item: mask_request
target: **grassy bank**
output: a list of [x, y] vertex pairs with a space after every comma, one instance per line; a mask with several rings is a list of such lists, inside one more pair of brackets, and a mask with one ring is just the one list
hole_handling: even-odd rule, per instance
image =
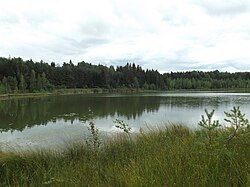
[[63, 95], [82, 94], [101, 93], [127, 93], [146, 92], [158, 92], [156, 91], [151, 90], [147, 90], [128, 88], [110, 89], [94, 88], [91, 88], [87, 89], [57, 89], [50, 92], [43, 92], [25, 93], [16, 93], [4, 94], [0, 94], [0, 100], [12, 98], [22, 98], [29, 97], [27, 98], [34, 97], [55, 96], [59, 95]]
[[0, 153], [0, 186], [39, 186], [43, 185], [56, 186], [250, 186], [249, 166], [250, 162], [250, 139], [248, 133], [240, 133], [227, 145], [225, 145], [225, 138], [230, 132], [226, 129], [221, 129], [214, 131], [211, 135], [213, 141], [207, 142], [207, 134], [204, 130], [191, 131], [190, 129], [180, 126], [171, 126], [163, 129], [151, 130], [148, 132], [141, 132], [134, 135], [120, 134], [102, 143], [102, 147], [96, 148], [83, 144], [72, 145], [62, 153], [54, 152], [34, 152], [18, 154], [12, 153]]
[[[113, 89], [93, 88], [87, 88], [85, 89], [57, 89], [50, 92], [46, 92], [22, 93], [18, 93], [0, 94], [0, 100], [3, 100], [11, 98], [24, 98], [39, 97], [52, 96], [63, 95], [82, 94], [101, 93], [133, 93], [148, 92], [146, 93], [153, 92], [162, 92], [159, 90], [149, 90], [130, 88], [121, 88]], [[225, 90], [223, 89], [206, 89], [200, 90], [196, 89], [188, 89], [184, 90], [169, 90], [169, 92], [196, 92], [194, 91], [200, 92], [198, 91], [205, 92], [233, 92], [237, 93], [241, 92], [246, 93], [250, 93], [250, 89], [236, 89], [238, 90], [232, 89]]]

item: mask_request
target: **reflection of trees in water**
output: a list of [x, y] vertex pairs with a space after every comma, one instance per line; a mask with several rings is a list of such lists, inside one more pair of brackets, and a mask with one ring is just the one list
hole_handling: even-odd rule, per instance
[[120, 116], [124, 116], [129, 119], [139, 117], [145, 112], [157, 112], [161, 104], [167, 107], [194, 107], [207, 105], [217, 107], [221, 101], [220, 98], [213, 97], [215, 98], [193, 97], [168, 97], [146, 96], [120, 97], [91, 97], [76, 95], [72, 96], [48, 97], [36, 99], [13, 99], [0, 102], [0, 127], [3, 131], [12, 130], [22, 130], [26, 127], [31, 127], [35, 125], [45, 125], [50, 121], [54, 122], [58, 119], [60, 119], [73, 122], [76, 118], [82, 121], [86, 121], [89, 116], [90, 112], [92, 113], [91, 117], [96, 118], [94, 117]]
[[91, 117], [102, 117], [111, 116], [111, 117], [116, 115], [121, 116], [126, 116], [129, 118], [134, 118], [141, 115], [145, 109], [152, 111], [157, 111], [159, 107], [160, 102], [153, 102], [142, 97], [97, 97], [75, 96], [62, 96], [58, 97], [53, 97], [26, 99], [14, 99], [2, 101], [0, 103], [0, 128], [2, 131], [13, 130], [22, 130], [26, 127], [31, 127], [35, 125], [46, 125], [50, 121], [54, 122], [58, 119], [60, 119], [73, 122], [75, 119], [79, 119], [81, 121], [86, 121], [90, 113], [92, 113]]

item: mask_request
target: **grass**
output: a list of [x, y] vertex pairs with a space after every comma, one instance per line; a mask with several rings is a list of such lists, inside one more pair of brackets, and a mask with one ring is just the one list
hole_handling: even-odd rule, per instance
[[[46, 91], [42, 92], [43, 91], [39, 92], [29, 93], [30, 92], [24, 93], [18, 93], [20, 92], [4, 94], [0, 93], [0, 100], [4, 100], [12, 98], [26, 98], [41, 97], [50, 96], [63, 95], [82, 94], [101, 93], [126, 93], [147, 92], [162, 92], [159, 90], [147, 90], [143, 89], [127, 88], [106, 89], [102, 88], [87, 88], [83, 89], [79, 88], [74, 88], [76, 89], [56, 89], [50, 92]], [[167, 90], [170, 92], [183, 91], [188, 92], [199, 91], [226, 92], [236, 92], [250, 93], [250, 89], [246, 88], [247, 89], [201, 89], [197, 89], [171, 90]]]
[[47, 91], [30, 93], [29, 92], [25, 93], [17, 93], [19, 92], [14, 93], [2, 94], [0, 92], [0, 100], [3, 100], [13, 98], [28, 98], [39, 97], [52, 96], [63, 95], [82, 94], [103, 93], [126, 93], [145, 92], [158, 92], [155, 90], [146, 90], [130, 88], [123, 88], [111, 89], [95, 88], [91, 88], [81, 89], [75, 88], [77, 89], [56, 89], [50, 92]]
[[212, 142], [207, 142], [207, 133], [203, 130], [191, 130], [185, 127], [172, 125], [162, 129], [156, 129], [131, 135], [123, 134], [114, 135], [97, 148], [91, 147], [83, 143], [69, 146], [64, 152], [42, 152], [42, 151], [23, 153], [0, 153], [0, 186], [42, 186], [46, 185], [51, 186], [250, 186], [249, 166], [250, 160], [250, 139], [248, 133], [240, 133], [226, 146], [224, 141], [230, 132], [226, 129], [219, 129], [214, 131], [212, 135]]

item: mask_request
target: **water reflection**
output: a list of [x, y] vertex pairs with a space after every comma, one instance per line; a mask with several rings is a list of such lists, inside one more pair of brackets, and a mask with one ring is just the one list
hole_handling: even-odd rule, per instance
[[[188, 113], [188, 110], [196, 110], [194, 109], [202, 110], [205, 108], [211, 108], [216, 109], [221, 108], [225, 109], [236, 104], [245, 107], [248, 113], [249, 108], [247, 107], [250, 103], [250, 95], [217, 95], [212, 97], [208, 94], [203, 97], [193, 96], [191, 95], [193, 94], [177, 96], [179, 95], [172, 95], [152, 94], [150, 95], [99, 95], [93, 96], [81, 95], [77, 95], [54, 97], [19, 99], [15, 99], [0, 101], [0, 127], [1, 131], [17, 130], [22, 131], [23, 129], [37, 125], [45, 125], [51, 122], [58, 122], [62, 120], [67, 123], [73, 124], [74, 120], [85, 122], [90, 116], [95, 119], [110, 118], [122, 118], [128, 120], [140, 119], [145, 114], [154, 113], [158, 113], [160, 108], [167, 113], [174, 113], [178, 114], [181, 110]], [[192, 117], [187, 115], [175, 117], [180, 118]]]
[[113, 121], [118, 118], [127, 122], [135, 132], [142, 127], [153, 125], [160, 125], [165, 122], [182, 123], [192, 128], [197, 127], [197, 123], [200, 119], [201, 114], [203, 114], [205, 108], [210, 109], [216, 109], [214, 118], [223, 121], [224, 117], [223, 112], [229, 110], [234, 106], [240, 106], [247, 118], [250, 118], [250, 94], [232, 93], [154, 93], [151, 94], [143, 94], [123, 95], [115, 94], [93, 95], [77, 95], [53, 97], [37, 98], [15, 99], [0, 101], [0, 127], [1, 131], [0, 138], [0, 145], [4, 144], [11, 147], [19, 147], [24, 148], [37, 146], [46, 148], [57, 147], [65, 142], [83, 139], [87, 134], [87, 123], [90, 118], [94, 121], [101, 133], [105, 133], [115, 130]]
[[74, 120], [86, 121], [86, 120], [91, 112], [93, 118], [99, 117], [116, 116], [125, 116], [129, 119], [134, 119], [142, 115], [143, 112], [149, 112], [158, 111], [160, 103], [158, 98], [155, 103], [145, 97], [135, 97], [129, 98], [123, 97], [119, 98], [97, 97], [91, 97], [75, 95], [71, 95], [73, 96], [49, 97], [37, 99], [17, 99], [2, 101], [0, 103], [0, 128], [4, 131], [13, 130], [17, 130], [22, 131], [26, 127], [31, 127], [35, 125], [45, 125], [49, 122], [55, 122], [62, 119], [67, 122], [73, 123]]

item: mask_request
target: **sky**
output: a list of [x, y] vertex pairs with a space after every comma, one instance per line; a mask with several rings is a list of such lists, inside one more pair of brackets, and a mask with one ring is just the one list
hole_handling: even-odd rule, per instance
[[112, 65], [116, 66], [134, 62], [144, 68], [156, 69], [162, 72], [200, 70], [207, 71], [216, 70], [233, 72], [240, 71], [250, 71], [250, 0], [69, 0], [0, 0], [0, 57], [20, 57], [26, 60], [31, 59], [35, 61], [55, 62], [61, 64], [70, 60], [76, 64], [81, 61], [97, 64]]

